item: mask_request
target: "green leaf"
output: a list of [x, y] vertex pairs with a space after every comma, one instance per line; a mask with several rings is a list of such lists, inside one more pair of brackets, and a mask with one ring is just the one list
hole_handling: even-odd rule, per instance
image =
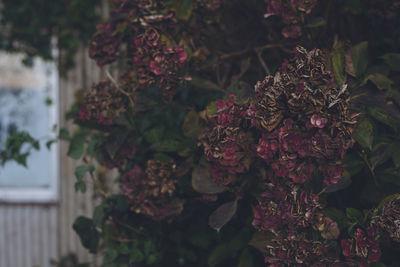
[[193, 0], [181, 0], [180, 2], [179, 0], [178, 10], [177, 14], [179, 18], [187, 21], [190, 17], [192, 13], [193, 7]]
[[142, 262], [145, 258], [144, 254], [137, 248], [133, 248], [135, 249], [132, 249], [130, 255], [129, 254], [129, 259], [130, 263], [135, 263]]
[[108, 201], [104, 201], [94, 209], [93, 214], [93, 218], [92, 216], [94, 223], [98, 226], [102, 226], [109, 214], [112, 210], [112, 208]]
[[108, 263], [113, 263], [118, 256], [118, 251], [114, 248], [110, 247], [106, 247], [104, 250], [104, 261]]
[[353, 46], [352, 51], [352, 57], [354, 68], [356, 73], [356, 77], [360, 77], [365, 71], [367, 67], [368, 61], [368, 43], [369, 42], [365, 41]]
[[252, 237], [248, 244], [249, 245], [257, 249], [264, 254], [265, 253], [267, 252], [267, 245], [269, 245], [270, 241], [274, 236], [274, 234], [268, 231], [264, 232], [260, 231], [256, 232], [255, 232]]
[[342, 161], [342, 163], [346, 165], [346, 171], [348, 171], [350, 175], [351, 176], [352, 176], [360, 172], [364, 166], [365, 163], [361, 160], [359, 156], [355, 155], [356, 154], [347, 153], [344, 157]]
[[389, 90], [391, 89], [394, 82], [385, 75], [380, 73], [373, 73], [375, 74], [370, 74], [364, 79], [365, 81], [369, 80], [380, 90]]
[[84, 176], [87, 172], [93, 172], [95, 168], [94, 167], [93, 165], [80, 165], [75, 168], [75, 172], [74, 172], [77, 179], [78, 180], [82, 180]]
[[94, 223], [91, 219], [81, 216], [77, 218], [73, 224], [73, 228], [76, 233], [77, 233], [83, 246], [88, 249], [92, 253], [96, 253], [97, 248], [99, 243], [99, 233], [96, 228]]
[[252, 267], [253, 265], [253, 256], [249, 249], [247, 248], [245, 249], [244, 249], [239, 258], [239, 260], [238, 267]]
[[400, 54], [398, 53], [389, 53], [382, 56], [382, 57], [387, 64], [395, 70], [398, 71], [400, 71]]
[[355, 140], [363, 147], [372, 150], [372, 146], [374, 137], [374, 128], [372, 123], [369, 119], [365, 118], [364, 118], [359, 125], [356, 130], [356, 132], [354, 136]]
[[362, 212], [354, 208], [346, 208], [346, 215], [351, 221], [355, 221], [359, 223], [362, 223], [364, 217]]
[[393, 144], [391, 148], [392, 150], [392, 160], [396, 167], [397, 168], [399, 168], [400, 166], [400, 142], [397, 142]]
[[383, 123], [392, 128], [395, 129], [400, 127], [400, 122], [391, 116], [390, 115], [387, 111], [381, 108], [377, 107], [371, 107], [367, 109], [369, 110], [368, 111], [371, 116], [378, 121]]
[[85, 193], [87, 188], [86, 189], [86, 184], [85, 182], [81, 180], [82, 181], [77, 181], [74, 186], [76, 192], [78, 192]]
[[399, 186], [400, 186], [400, 170], [398, 169], [393, 168], [390, 168], [383, 170], [383, 172], [376, 173], [380, 180], [381, 180], [387, 183], [393, 184]]
[[351, 180], [349, 172], [345, 170], [342, 175], [341, 179], [335, 184], [330, 184], [332, 185], [327, 186], [325, 191], [326, 193], [330, 193], [342, 190], [346, 188], [351, 185]]
[[214, 183], [210, 176], [210, 171], [209, 167], [205, 166], [199, 166], [193, 170], [192, 175], [192, 186], [195, 191], [206, 194], [217, 194], [225, 191], [226, 189], [225, 187], [218, 185]]
[[336, 222], [337, 222], [338, 226], [340, 230], [344, 229], [348, 226], [349, 222], [349, 221], [344, 212], [338, 209], [334, 208], [326, 208], [322, 210], [322, 212], [323, 214]]
[[345, 63], [344, 52], [344, 48], [342, 43], [340, 43], [335, 47], [332, 58], [332, 63], [335, 76], [335, 80], [338, 85], [342, 85], [344, 84], [346, 80], [345, 71]]
[[188, 112], [185, 118], [182, 126], [182, 130], [184, 134], [186, 137], [190, 137], [197, 138], [200, 133], [202, 132], [203, 128], [201, 124], [201, 120], [200, 115], [196, 112], [192, 110], [193, 111]]
[[190, 83], [196, 87], [203, 89], [216, 90], [218, 91], [221, 90], [219, 86], [211, 81], [209, 80], [204, 79], [197, 76], [192, 76], [191, 75], [192, 79]]
[[210, 254], [208, 260], [208, 265], [211, 267], [215, 266], [222, 261], [227, 258], [231, 257], [231, 253], [227, 246], [228, 245], [223, 243], [214, 248], [212, 252]]
[[228, 202], [224, 204], [219, 207], [210, 215], [209, 222], [210, 227], [218, 231], [219, 232], [222, 227], [232, 219], [232, 218], [235, 214], [237, 210], [237, 198], [236, 200]]
[[76, 134], [72, 139], [70, 143], [69, 149], [67, 153], [68, 156], [76, 160], [77, 160], [81, 157], [84, 152], [85, 135], [81, 134]]

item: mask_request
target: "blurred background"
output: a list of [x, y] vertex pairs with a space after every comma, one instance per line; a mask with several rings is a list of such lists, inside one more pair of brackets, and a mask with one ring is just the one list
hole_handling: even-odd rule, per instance
[[95, 29], [95, 23], [107, 12], [107, 5], [98, 0], [74, 0], [62, 1], [40, 0], [0, 0], [0, 154], [0, 267], [52, 266], [77, 266], [77, 262], [98, 262], [82, 246], [71, 226], [78, 215], [92, 216], [95, 198], [89, 186], [87, 194], [76, 193], [74, 189], [75, 178], [73, 172], [77, 163], [66, 156], [68, 148], [66, 143], [55, 141], [61, 129], [72, 130], [64, 115], [71, 108], [77, 90], [89, 88], [93, 82], [99, 81], [104, 74], [88, 57], [86, 43]]

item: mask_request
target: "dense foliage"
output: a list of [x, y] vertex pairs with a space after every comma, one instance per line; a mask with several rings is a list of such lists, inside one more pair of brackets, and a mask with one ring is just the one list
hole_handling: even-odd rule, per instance
[[[96, 31], [89, 43], [89, 54], [107, 74], [107, 79], [95, 84], [78, 103], [71, 114], [80, 128], [71, 136], [62, 135], [71, 142], [68, 155], [85, 163], [76, 168], [76, 190], [84, 193], [90, 176], [102, 201], [91, 218], [79, 217], [73, 225], [84, 246], [92, 252], [104, 254], [104, 266], [399, 266], [400, 176], [400, 58], [399, 5], [398, 1], [320, 0], [230, 0], [172, 0], [168, 1], [112, 0], [109, 20], [97, 25]], [[120, 177], [115, 177], [120, 189], [118, 194], [109, 194], [101, 172], [105, 168], [118, 170]], [[118, 69], [118, 76], [107, 72], [108, 64]]]

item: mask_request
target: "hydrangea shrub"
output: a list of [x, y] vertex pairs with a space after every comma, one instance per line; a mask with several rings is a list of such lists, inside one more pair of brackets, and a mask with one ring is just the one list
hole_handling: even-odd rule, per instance
[[[80, 129], [70, 137], [70, 155], [77, 159], [82, 157], [84, 165], [77, 168], [77, 189], [85, 192], [85, 175], [90, 176], [102, 200], [91, 218], [79, 218], [74, 226], [86, 248], [104, 254], [104, 266], [396, 266], [399, 247], [399, 150], [399, 55], [395, 50], [400, 41], [397, 29], [392, 25], [399, 19], [373, 1], [290, 1], [286, 0], [218, 1], [190, 0], [170, 1], [112, 0], [109, 20], [98, 24], [97, 31], [89, 43], [89, 54], [105, 72], [107, 78], [86, 91], [71, 114]], [[117, 170], [118, 193], [109, 193], [103, 173], [106, 168]], [[349, 27], [343, 21], [362, 23], [375, 22], [371, 27], [383, 27], [385, 31], [365, 32]], [[381, 41], [384, 36], [393, 36], [385, 44]]]

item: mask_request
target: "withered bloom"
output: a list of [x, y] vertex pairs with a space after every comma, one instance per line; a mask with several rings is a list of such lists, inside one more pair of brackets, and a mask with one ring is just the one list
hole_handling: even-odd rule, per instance
[[314, 241], [307, 238], [305, 233], [299, 232], [291, 232], [285, 233], [279, 232], [273, 235], [275, 236], [268, 242], [267, 248], [266, 246], [267, 252], [265, 258], [265, 262], [277, 267], [284, 266], [325, 266], [324, 264], [318, 265], [319, 262], [322, 262], [326, 255], [328, 247], [320, 241]]
[[123, 104], [124, 99], [122, 94], [115, 86], [111, 81], [105, 80], [93, 85], [92, 90], [86, 93], [84, 97], [84, 105], [80, 108], [78, 116], [79, 120], [91, 120], [103, 125], [109, 125], [113, 124], [115, 119], [122, 113], [126, 111], [124, 103]]
[[380, 213], [373, 217], [371, 223], [377, 229], [384, 234], [388, 235], [392, 240], [396, 242], [400, 242], [400, 194], [394, 199], [386, 202], [383, 206]]
[[254, 153], [252, 151], [254, 141], [251, 133], [246, 130], [247, 124], [248, 104], [236, 104], [234, 97], [229, 100], [221, 100], [217, 101], [217, 114], [209, 119], [211, 126], [202, 133], [199, 138], [200, 144], [204, 146], [204, 153], [208, 161], [212, 162], [215, 165], [211, 169], [211, 175], [214, 181], [218, 184], [226, 185], [233, 181], [235, 174], [245, 172], [249, 168]]
[[132, 211], [152, 217], [155, 220], [160, 220], [180, 213], [183, 207], [183, 203], [181, 200], [174, 196], [175, 187], [177, 180], [172, 173], [176, 167], [173, 162], [163, 162], [155, 160], [148, 160], [145, 172], [138, 166], [133, 167], [129, 172], [122, 176], [120, 185], [123, 192], [126, 196]]

